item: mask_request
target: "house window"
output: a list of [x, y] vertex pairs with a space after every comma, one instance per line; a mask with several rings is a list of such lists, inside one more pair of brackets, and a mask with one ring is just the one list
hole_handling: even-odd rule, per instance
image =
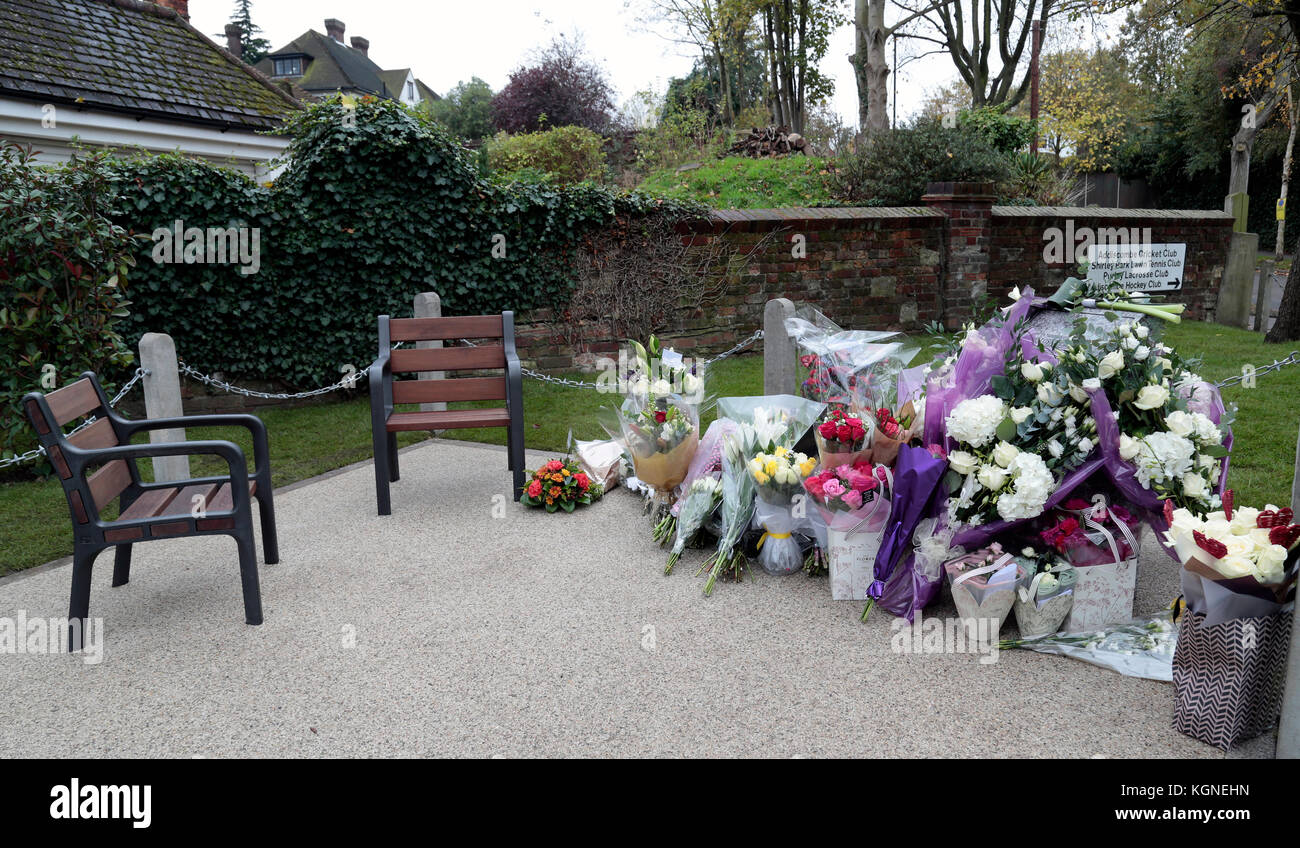
[[414, 101], [416, 98], [415, 83], [408, 80], [406, 83], [406, 97], [408, 101]]
[[301, 76], [303, 72], [302, 67], [302, 57], [290, 57], [288, 58], [277, 58], [273, 59], [273, 76]]

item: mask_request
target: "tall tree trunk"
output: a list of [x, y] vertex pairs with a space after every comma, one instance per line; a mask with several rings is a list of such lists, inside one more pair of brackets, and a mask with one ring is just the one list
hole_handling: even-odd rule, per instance
[[1291, 268], [1288, 274], [1287, 280], [1276, 321], [1265, 337], [1267, 343], [1281, 343], [1294, 341], [1300, 338], [1300, 283], [1297, 283], [1296, 266], [1300, 259], [1293, 251]]
[[867, 66], [869, 109], [869, 117], [866, 129], [868, 135], [876, 135], [888, 129], [888, 78], [891, 71], [886, 59], [886, 43], [890, 34], [884, 23], [886, 0], [867, 0], [868, 8], [867, 30], [866, 35], [868, 45]]
[[734, 125], [734, 116], [730, 76], [724, 52], [720, 47], [715, 45], [714, 49], [715, 57], [719, 70], [720, 92], [723, 108], [723, 124], [729, 127]]
[[781, 94], [782, 86], [778, 65], [775, 26], [775, 10], [769, 6], [763, 10], [764, 24], [764, 32], [768, 57], [769, 73], [769, 101], [773, 124], [780, 126], [785, 123], [785, 116], [782, 106]]
[[868, 10], [871, 0], [855, 0], [854, 10], [855, 51], [849, 58], [855, 76], [859, 113], [859, 133], [870, 134], [869, 126], [871, 113], [870, 80], [868, 70], [868, 41], [867, 37], [868, 19]]

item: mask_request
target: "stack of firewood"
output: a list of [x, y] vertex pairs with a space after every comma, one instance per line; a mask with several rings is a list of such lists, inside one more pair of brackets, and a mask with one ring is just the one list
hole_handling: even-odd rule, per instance
[[728, 149], [728, 155], [741, 155], [753, 158], [770, 158], [800, 153], [806, 155], [810, 152], [807, 140], [797, 133], [791, 132], [788, 126], [770, 125], [762, 129], [752, 128], [748, 136], [738, 141]]

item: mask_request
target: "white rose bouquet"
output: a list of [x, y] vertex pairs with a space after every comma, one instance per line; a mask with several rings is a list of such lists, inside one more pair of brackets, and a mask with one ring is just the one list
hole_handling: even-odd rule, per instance
[[959, 443], [959, 448], [949, 452], [948, 459], [951, 473], [949, 509], [953, 524], [977, 526], [998, 519], [1010, 521], [1033, 518], [1041, 514], [1048, 498], [1055, 489], [1056, 481], [1040, 455], [1022, 449], [998, 435], [1016, 436], [1016, 427], [1006, 403], [991, 394], [960, 401], [945, 421], [948, 435]]

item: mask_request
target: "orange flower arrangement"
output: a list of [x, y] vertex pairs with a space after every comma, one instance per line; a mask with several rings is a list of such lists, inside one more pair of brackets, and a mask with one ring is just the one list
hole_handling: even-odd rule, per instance
[[551, 460], [535, 471], [529, 471], [531, 479], [522, 492], [521, 501], [527, 505], [544, 507], [548, 512], [564, 511], [571, 512], [579, 505], [589, 505], [604, 493], [601, 484], [592, 481], [589, 477], [573, 459], [567, 457], [563, 460]]

